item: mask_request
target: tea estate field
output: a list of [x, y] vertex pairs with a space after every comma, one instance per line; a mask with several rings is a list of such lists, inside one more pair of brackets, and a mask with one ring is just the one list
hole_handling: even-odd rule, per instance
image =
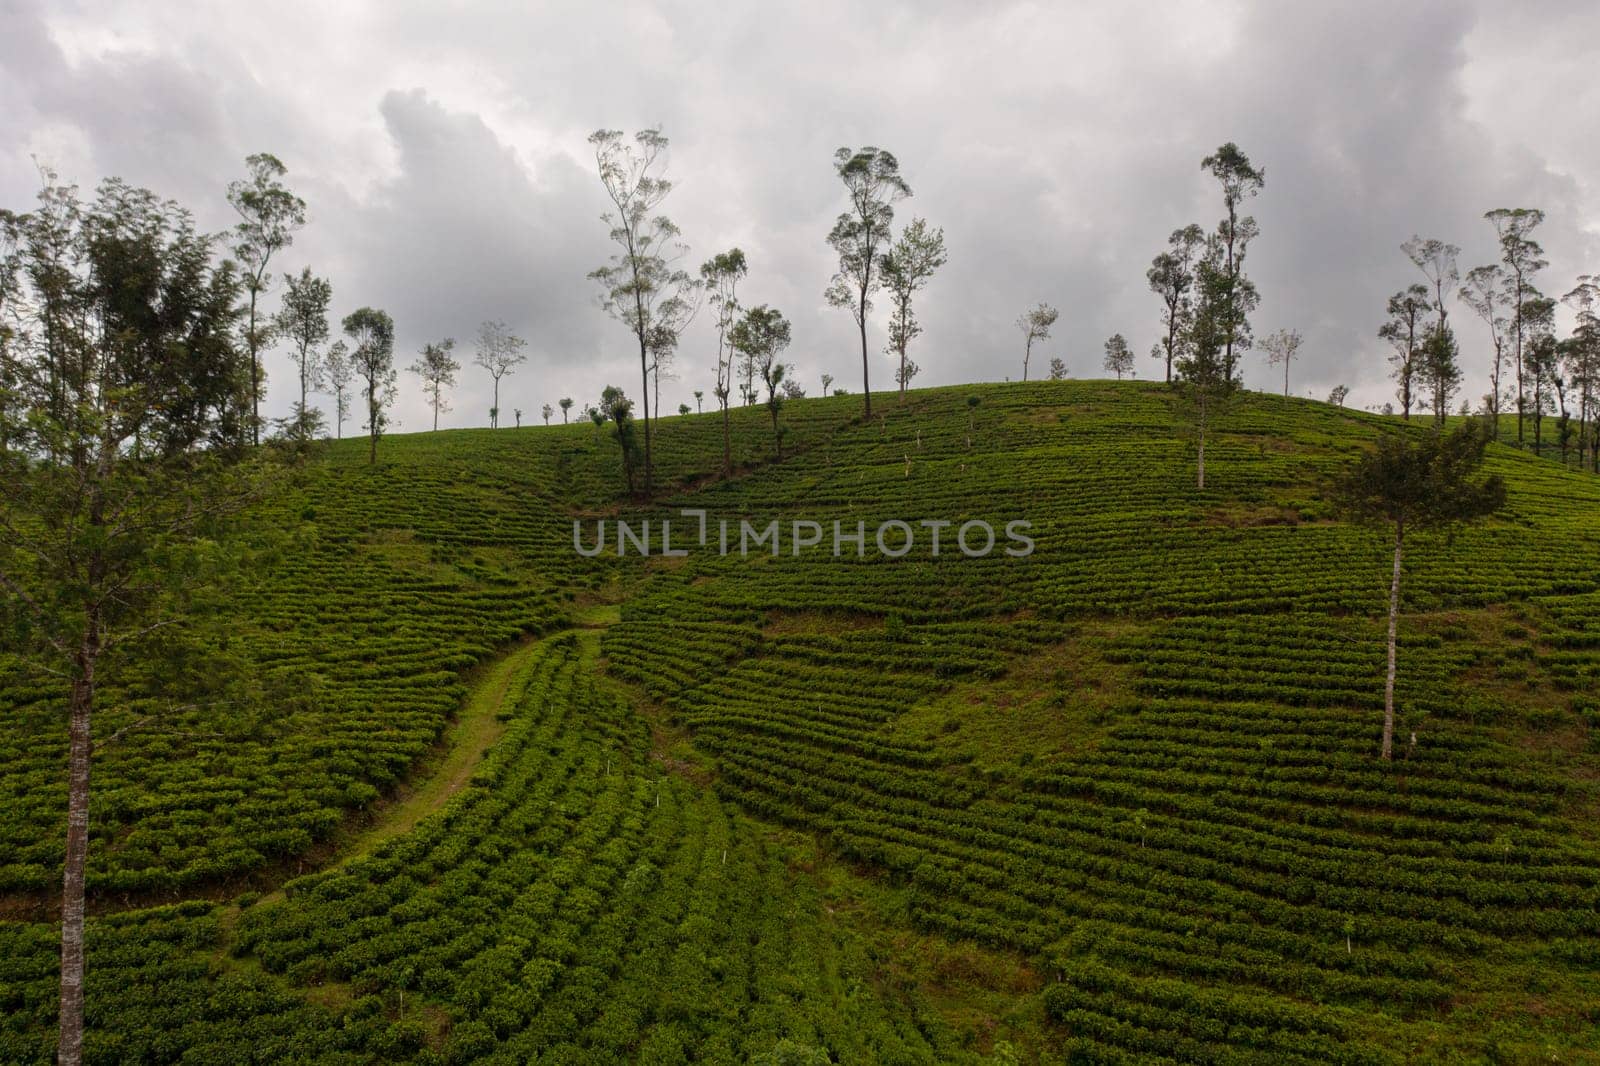
[[[362, 442], [336, 442], [301, 466], [218, 546], [232, 575], [198, 603], [161, 667], [125, 663], [109, 678], [96, 724], [89, 883], [88, 1060], [105, 1063], [1014, 1063], [1600, 1063], [1600, 477], [1497, 444], [1488, 463], [1510, 490], [1502, 512], [1452, 536], [1414, 538], [1402, 606], [1397, 759], [1378, 759], [1389, 556], [1381, 533], [1340, 522], [1327, 499], [1328, 480], [1397, 421], [1302, 400], [1246, 396], [1207, 440], [1207, 488], [1194, 488], [1195, 445], [1167, 389], [1148, 383], [1051, 382], [917, 390], [863, 420], [855, 396], [789, 402], [781, 460], [765, 409], [734, 411], [735, 474], [721, 477], [721, 415], [671, 417], [658, 423], [656, 504], [626, 504], [617, 444], [590, 424], [387, 437], [372, 468]], [[60, 687], [0, 648], [0, 1063], [51, 1061], [67, 740]], [[573, 519], [694, 526], [684, 507], [718, 520], [866, 524], [865, 556], [819, 548], [646, 558], [574, 551]], [[900, 559], [870, 550], [871, 530], [888, 520], [1031, 521], [1034, 553], [972, 557], [919, 542]]]

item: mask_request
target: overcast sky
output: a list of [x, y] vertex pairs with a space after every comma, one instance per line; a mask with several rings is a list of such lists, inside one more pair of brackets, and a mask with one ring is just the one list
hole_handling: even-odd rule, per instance
[[[1023, 342], [1013, 320], [1040, 299], [1061, 308], [1061, 321], [1034, 366], [1061, 355], [1073, 377], [1099, 377], [1104, 339], [1121, 331], [1139, 354], [1139, 377], [1160, 375], [1148, 352], [1159, 331], [1159, 305], [1143, 274], [1173, 228], [1220, 217], [1219, 193], [1198, 162], [1223, 141], [1236, 141], [1267, 174], [1248, 268], [1263, 294], [1255, 331], [1296, 326], [1306, 339], [1293, 390], [1320, 396], [1342, 381], [1364, 407], [1391, 398], [1378, 328], [1387, 296], [1419, 277], [1397, 246], [1414, 232], [1463, 245], [1462, 270], [1495, 257], [1486, 209], [1518, 205], [1545, 209], [1546, 293], [1565, 293], [1578, 273], [1600, 272], [1600, 3], [1557, 3], [1038, 3], [559, 3], [448, 5], [407, 3], [117, 4], [0, 0], [0, 205], [28, 209], [38, 185], [34, 158], [87, 189], [112, 174], [181, 201], [211, 230], [233, 223], [223, 192], [252, 151], [279, 155], [311, 219], [274, 266], [329, 277], [338, 316], [368, 304], [394, 315], [399, 367], [426, 341], [453, 335], [466, 363], [478, 322], [501, 318], [528, 341], [529, 361], [503, 384], [503, 408], [521, 407], [525, 424], [562, 395], [589, 404], [608, 381], [638, 392], [638, 358], [623, 327], [605, 318], [586, 274], [610, 254], [588, 133], [660, 124], [671, 140], [669, 212], [691, 247], [691, 265], [736, 244], [751, 262], [742, 296], [779, 307], [795, 325], [790, 357], [813, 394], [823, 371], [860, 390], [859, 347], [850, 316], [822, 299], [835, 262], [824, 238], [845, 201], [830, 159], [837, 146], [875, 144], [894, 151], [915, 194], [896, 210], [944, 228], [951, 260], [922, 296], [918, 385], [1019, 377]], [[679, 380], [662, 388], [668, 410], [713, 381], [714, 345], [703, 313], [679, 350]], [[1455, 316], [1473, 401], [1486, 389], [1487, 333], [1463, 306]], [[443, 425], [487, 423], [488, 374], [467, 366]], [[398, 416], [404, 431], [429, 424], [416, 378], [402, 373]], [[288, 358], [271, 354], [268, 413], [284, 413], [292, 390]], [[1251, 355], [1246, 381], [1271, 388], [1274, 374]], [[878, 355], [873, 383], [890, 388], [892, 363]], [[881, 320], [868, 335], [875, 350], [886, 342]]]

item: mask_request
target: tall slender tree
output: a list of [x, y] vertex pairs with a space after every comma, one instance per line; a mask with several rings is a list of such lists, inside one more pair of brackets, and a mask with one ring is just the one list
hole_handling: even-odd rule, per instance
[[1554, 385], [1553, 377], [1559, 372], [1559, 355], [1554, 316], [1556, 301], [1536, 292], [1524, 305], [1524, 323], [1526, 332], [1525, 375], [1528, 385], [1528, 405], [1531, 410], [1534, 429], [1535, 454], [1542, 453], [1543, 416], [1549, 405]]
[[1051, 329], [1059, 318], [1059, 311], [1046, 303], [1042, 302], [1034, 308], [1020, 316], [1016, 322], [1017, 328], [1025, 334], [1025, 351], [1022, 380], [1026, 382], [1028, 377], [1032, 343], [1049, 338]]
[[1544, 221], [1544, 212], [1538, 209], [1515, 208], [1490, 210], [1484, 217], [1494, 226], [1502, 254], [1503, 280], [1511, 315], [1511, 336], [1517, 395], [1518, 428], [1517, 439], [1519, 447], [1524, 443], [1524, 422], [1526, 403], [1524, 364], [1528, 302], [1537, 295], [1532, 283], [1534, 276], [1547, 265], [1542, 248], [1531, 234]]
[[1193, 315], [1193, 290], [1195, 282], [1196, 257], [1205, 244], [1205, 234], [1199, 225], [1192, 224], [1172, 232], [1168, 240], [1168, 249], [1155, 257], [1146, 275], [1150, 289], [1162, 299], [1164, 335], [1155, 354], [1164, 357], [1167, 383], [1172, 381], [1175, 361], [1181, 354], [1181, 344]]
[[277, 251], [291, 244], [294, 232], [306, 223], [306, 203], [285, 187], [281, 180], [288, 171], [281, 161], [270, 153], [258, 153], [246, 157], [247, 178], [230, 184], [226, 197], [242, 220], [236, 225], [234, 252], [243, 267], [248, 309], [245, 339], [250, 361], [251, 440], [259, 444], [260, 416], [260, 392], [263, 382], [260, 353], [269, 344], [270, 334], [258, 321], [258, 301], [270, 286], [269, 262]]
[[710, 258], [700, 267], [700, 275], [708, 293], [708, 302], [712, 310], [717, 338], [716, 382], [713, 393], [721, 407], [724, 446], [723, 471], [725, 476], [731, 473], [731, 427], [729, 403], [734, 376], [734, 348], [728, 341], [728, 335], [735, 323], [741, 310], [737, 295], [738, 283], [749, 273], [746, 258], [741, 249], [733, 248]]
[[512, 333], [505, 323], [497, 321], [485, 321], [480, 326], [476, 344], [474, 364], [490, 373], [493, 380], [493, 405], [491, 409], [491, 428], [497, 428], [499, 411], [498, 392], [502, 378], [514, 372], [515, 367], [525, 362], [527, 357], [521, 352], [526, 345], [526, 341]]
[[1490, 264], [1469, 269], [1459, 297], [1488, 325], [1491, 334], [1492, 352], [1490, 371], [1490, 390], [1486, 397], [1490, 423], [1491, 439], [1499, 439], [1499, 418], [1504, 397], [1503, 372], [1509, 323], [1503, 312], [1505, 306], [1504, 294], [1506, 287], [1499, 265]]
[[[1234, 284], [1222, 269], [1202, 269], [1198, 275], [1199, 288], [1196, 313], [1183, 343], [1183, 354], [1176, 363], [1178, 397], [1190, 409], [1197, 432], [1197, 488], [1205, 488], [1205, 451], [1211, 422], [1235, 395], [1240, 384], [1234, 365], [1228, 357], [1226, 347], [1229, 337], [1236, 335], [1226, 296]], [[1219, 242], [1212, 240], [1213, 254]]]
[[1279, 329], [1265, 338], [1262, 343], [1269, 366], [1282, 365], [1284, 369], [1284, 387], [1283, 394], [1286, 399], [1289, 394], [1290, 366], [1302, 344], [1302, 336], [1298, 330], [1288, 329]]
[[456, 383], [456, 376], [462, 365], [452, 356], [455, 343], [454, 338], [446, 338], [436, 343], [425, 343], [417, 359], [406, 369], [421, 378], [432, 409], [432, 429], [437, 432], [439, 413], [451, 410], [446, 394]]
[[569, 413], [574, 403], [573, 399], [569, 397], [563, 397], [558, 403], [563, 415], [563, 424], [566, 425], [569, 421]]
[[1395, 352], [1390, 356], [1392, 372], [1398, 387], [1396, 397], [1400, 400], [1403, 419], [1409, 420], [1415, 400], [1415, 387], [1419, 364], [1418, 354], [1425, 331], [1422, 320], [1429, 307], [1429, 292], [1420, 282], [1414, 284], [1390, 297], [1387, 305], [1388, 319], [1379, 329], [1378, 336], [1390, 343]]
[[657, 126], [638, 131], [629, 146], [620, 130], [599, 130], [590, 136], [599, 176], [612, 208], [600, 216], [610, 227], [609, 237], [618, 248], [610, 263], [588, 274], [602, 288], [601, 306], [633, 334], [639, 347], [644, 425], [643, 479], [645, 496], [653, 493], [653, 451], [650, 399], [651, 349], [661, 350], [664, 340], [659, 327], [672, 327], [698, 283], [676, 264], [687, 252], [677, 227], [659, 209], [674, 185], [663, 177], [668, 140]]
[[1490, 515], [1505, 503], [1505, 485], [1498, 475], [1478, 478], [1487, 438], [1470, 419], [1448, 434], [1433, 431], [1419, 436], [1395, 433], [1382, 436], [1375, 451], [1362, 458], [1336, 483], [1335, 494], [1346, 514], [1357, 521], [1386, 526], [1392, 531], [1392, 571], [1388, 603], [1387, 660], [1381, 758], [1391, 760], [1396, 717], [1397, 635], [1404, 551], [1407, 533], [1456, 525]]
[[330, 337], [328, 311], [331, 301], [331, 286], [329, 282], [312, 274], [309, 268], [304, 268], [299, 276], [289, 275], [281, 309], [275, 317], [274, 325], [278, 334], [291, 343], [291, 357], [296, 367], [300, 394], [288, 425], [295, 439], [308, 440], [316, 434], [321, 420], [320, 413], [313, 414], [308, 405], [308, 393], [321, 387], [324, 370], [322, 353], [318, 350]]
[[0, 297], [7, 327], [8, 395], [0, 417], [0, 607], [11, 651], [27, 656], [67, 697], [66, 829], [62, 876], [57, 1062], [75, 1066], [83, 1061], [85, 1020], [85, 872], [90, 843], [90, 791], [95, 719], [101, 684], [132, 663], [143, 677], [162, 676], [160, 639], [206, 571], [207, 541], [253, 491], [249, 468], [229, 465], [237, 384], [240, 278], [232, 262], [217, 262], [211, 238], [197, 233], [187, 212], [143, 189], [108, 180], [89, 204], [46, 171], [39, 212], [0, 215]]
[[1578, 277], [1576, 286], [1564, 296], [1563, 301], [1575, 312], [1576, 322], [1566, 356], [1566, 370], [1570, 383], [1576, 394], [1579, 419], [1578, 441], [1578, 467], [1583, 469], [1587, 447], [1593, 469], [1600, 473], [1600, 438], [1600, 423], [1594, 424], [1595, 434], [1591, 437], [1591, 416], [1600, 400], [1600, 275], [1583, 275]]
[[915, 371], [910, 371], [907, 350], [910, 342], [923, 331], [913, 308], [913, 297], [947, 261], [943, 230], [930, 228], [924, 219], [915, 218], [902, 232], [883, 255], [880, 266], [883, 283], [891, 302], [887, 353], [898, 356], [899, 367], [896, 377], [902, 402], [908, 384]]
[[1226, 213], [1208, 243], [1207, 253], [1200, 263], [1199, 272], [1213, 275], [1209, 284], [1202, 285], [1202, 295], [1212, 303], [1206, 313], [1212, 322], [1211, 329], [1220, 331], [1222, 357], [1227, 378], [1236, 376], [1238, 354], [1250, 345], [1249, 314], [1259, 303], [1257, 289], [1244, 273], [1245, 258], [1249, 244], [1259, 233], [1253, 216], [1239, 216], [1239, 209], [1246, 198], [1255, 196], [1264, 185], [1264, 171], [1253, 166], [1247, 156], [1231, 141], [1202, 160], [1202, 168], [1212, 174], [1221, 187]]
[[850, 201], [850, 209], [839, 215], [827, 241], [838, 255], [838, 268], [825, 294], [831, 305], [849, 308], [860, 332], [865, 413], [870, 418], [871, 408], [867, 322], [872, 306], [871, 296], [881, 284], [879, 257], [892, 240], [893, 204], [911, 195], [910, 187], [900, 174], [898, 161], [891, 152], [868, 145], [854, 151], [844, 146], [835, 151], [834, 168], [845, 187]]
[[324, 366], [327, 385], [335, 401], [336, 439], [342, 439], [342, 424], [349, 414], [349, 388], [354, 383], [355, 370], [346, 342], [339, 340], [331, 344], [325, 358]]
[[343, 319], [342, 328], [353, 344], [350, 353], [351, 366], [364, 382], [369, 440], [369, 463], [375, 465], [378, 441], [388, 421], [386, 411], [395, 398], [395, 372], [393, 366], [394, 324], [387, 312], [364, 306]]

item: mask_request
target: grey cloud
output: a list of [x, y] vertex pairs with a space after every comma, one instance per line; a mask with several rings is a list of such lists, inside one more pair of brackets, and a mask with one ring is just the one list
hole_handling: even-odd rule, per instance
[[[1224, 140], [1236, 140], [1268, 174], [1267, 189], [1249, 206], [1263, 228], [1250, 264], [1264, 297], [1256, 328], [1299, 327], [1308, 338], [1296, 392], [1347, 382], [1363, 405], [1388, 398], [1383, 348], [1375, 336], [1387, 295], [1413, 279], [1398, 244], [1415, 231], [1462, 244], [1464, 268], [1494, 255], [1485, 209], [1515, 204], [1545, 208], [1550, 291], [1597, 267], [1600, 146], [1582, 133], [1581, 104], [1597, 92], [1585, 60], [1600, 20], [1588, 4], [1551, 5], [1531, 19], [1485, 4], [984, 5], [816, 3], [741, 9], [671, 2], [620, 14], [573, 1], [521, 11], [394, 4], [326, 13], [327, 33], [208, 7], [149, 17], [91, 4], [67, 16], [21, 6], [0, 43], [0, 84], [10, 105], [0, 116], [0, 199], [24, 207], [35, 180], [23, 146], [69, 134], [88, 147], [82, 185], [113, 172], [184, 200], [209, 227], [231, 223], [221, 192], [251, 150], [279, 153], [313, 216], [281, 265], [329, 274], [340, 314], [368, 302], [395, 314], [402, 367], [424, 341], [455, 335], [466, 358], [478, 320], [502, 318], [530, 341], [530, 363], [510, 380], [507, 400], [528, 418], [562, 394], [591, 399], [607, 381], [638, 389], [637, 358], [623, 329], [603, 317], [585, 275], [609, 254], [587, 132], [662, 122], [673, 141], [669, 210], [693, 248], [689, 265], [736, 243], [752, 258], [746, 298], [779, 306], [795, 322], [794, 360], [811, 388], [823, 370], [858, 388], [859, 350], [852, 321], [821, 298], [834, 262], [823, 238], [844, 201], [829, 162], [836, 146], [875, 143], [896, 151], [917, 194], [898, 209], [945, 228], [952, 261], [925, 294], [920, 384], [1018, 376], [1017, 313], [1043, 298], [1064, 312], [1043, 359], [1059, 353], [1077, 376], [1098, 375], [1103, 338], [1124, 332], [1148, 377], [1159, 312], [1143, 272], [1169, 231], [1191, 221], [1214, 225], [1221, 205], [1198, 160]], [[713, 342], [703, 314], [679, 351], [679, 380], [663, 392], [669, 410], [710, 378]], [[488, 382], [465, 369], [450, 424], [486, 422]], [[1484, 341], [1464, 315], [1458, 318], [1468, 367], [1482, 367]], [[413, 382], [398, 412], [407, 429], [426, 424]], [[84, 25], [139, 42], [116, 48], [91, 43]], [[874, 383], [889, 386], [891, 362], [875, 354]], [[1267, 370], [1252, 362], [1250, 382], [1270, 388]], [[273, 414], [288, 404], [282, 387], [271, 394]]]

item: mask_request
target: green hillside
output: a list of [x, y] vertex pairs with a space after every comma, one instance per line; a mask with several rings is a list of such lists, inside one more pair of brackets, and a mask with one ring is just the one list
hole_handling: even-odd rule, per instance
[[[1377, 759], [1389, 559], [1380, 535], [1335, 520], [1327, 482], [1396, 421], [1302, 400], [1249, 396], [1207, 442], [1207, 489], [1194, 488], [1194, 449], [1167, 389], [1146, 383], [1053, 382], [915, 391], [864, 422], [854, 396], [790, 402], [781, 462], [764, 409], [735, 411], [736, 476], [720, 478], [721, 416], [664, 418], [657, 434], [658, 504], [626, 506], [617, 444], [590, 425], [388, 437], [370, 469], [363, 442], [339, 442], [292, 474], [216, 549], [239, 567], [173, 639], [180, 668], [113, 675], [96, 725], [87, 996], [91, 1062], [547, 1062], [1600, 1062], [1600, 479], [1500, 445], [1489, 461], [1510, 487], [1502, 514], [1451, 536], [1418, 536], [1406, 563], [1397, 760]], [[0, 651], [0, 1062], [48, 1062], [54, 1039], [56, 928], [49, 922], [64, 838], [66, 739], [59, 688]], [[732, 523], [780, 521], [782, 553], [579, 556], [571, 521], [672, 521], [675, 546], [695, 527], [681, 507]], [[967, 519], [1032, 522], [1033, 554], [968, 557], [952, 547]], [[865, 556], [789, 547], [791, 521], [866, 527]], [[872, 531], [889, 519], [912, 524], [918, 542], [898, 560], [872, 548]], [[935, 558], [917, 522], [951, 520]]]

